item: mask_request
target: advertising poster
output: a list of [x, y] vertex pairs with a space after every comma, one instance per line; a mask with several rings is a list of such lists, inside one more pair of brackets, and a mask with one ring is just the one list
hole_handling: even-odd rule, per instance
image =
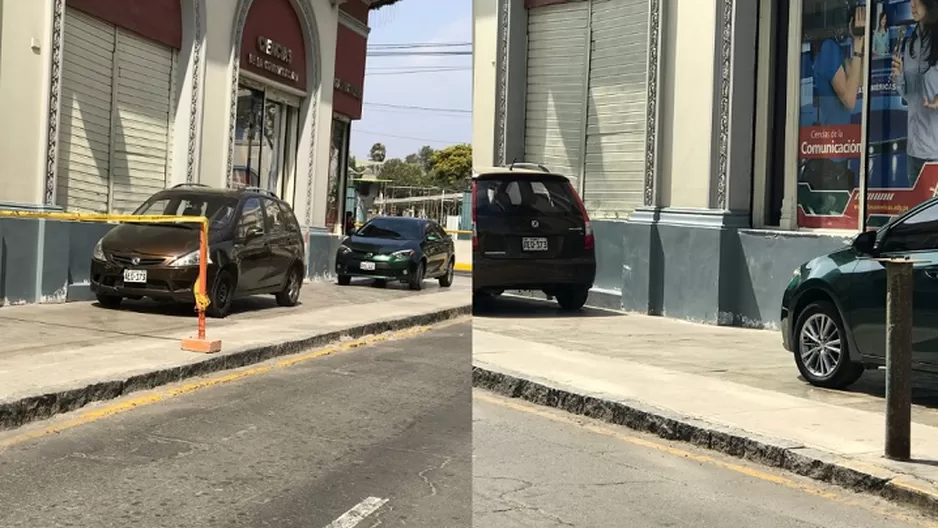
[[[938, 108], [933, 102], [938, 94], [938, 69], [927, 65], [929, 50], [916, 31], [918, 20], [927, 19], [923, 2], [916, 2], [919, 12], [913, 9], [912, 0], [804, 0], [804, 30], [801, 75], [802, 79], [799, 154], [798, 215], [801, 227], [857, 229], [860, 225], [861, 198], [858, 173], [862, 156], [866, 156], [866, 228], [882, 226], [892, 217], [934, 196], [938, 181]], [[869, 81], [869, 94], [863, 94], [861, 81], [855, 101], [826, 81], [842, 73], [848, 92], [852, 93], [857, 71], [853, 66], [858, 64]], [[860, 144], [860, 121], [864, 95], [868, 95], [867, 146]], [[865, 18], [868, 7], [871, 28], [863, 34], [857, 23]], [[831, 42], [840, 48], [841, 58], [835, 57], [837, 51]]]
[[[938, 108], [929, 108], [924, 99], [930, 95], [933, 101], [938, 83], [938, 73], [927, 65], [927, 43], [923, 51], [922, 40], [916, 30], [917, 21], [926, 18], [925, 2], [918, 2], [917, 12], [909, 0], [879, 0], [872, 3], [874, 26], [872, 30], [873, 53], [870, 58], [870, 104], [868, 118], [868, 134], [867, 227], [880, 227], [891, 218], [932, 197], [938, 180], [938, 167], [928, 161], [938, 160], [938, 142], [930, 138], [938, 133]], [[859, 212], [859, 199], [854, 209]], [[897, 60], [901, 68], [894, 70]]]
[[798, 218], [800, 226], [815, 228], [856, 229], [859, 223], [850, 205], [860, 190], [860, 163], [863, 155], [861, 124], [863, 101], [862, 87], [865, 79], [867, 42], [865, 1], [825, 0], [804, 0], [803, 11], [798, 167]]

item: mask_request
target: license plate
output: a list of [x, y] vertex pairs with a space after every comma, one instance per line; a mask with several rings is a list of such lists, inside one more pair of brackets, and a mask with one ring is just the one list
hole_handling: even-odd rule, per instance
[[123, 271], [123, 279], [125, 283], [138, 283], [145, 284], [147, 281], [147, 270], [132, 270], [128, 269]]
[[366, 271], [374, 271], [375, 269], [375, 263], [373, 262], [361, 262], [360, 265], [360, 269]]
[[548, 251], [548, 239], [544, 237], [522, 237], [522, 247], [523, 251]]

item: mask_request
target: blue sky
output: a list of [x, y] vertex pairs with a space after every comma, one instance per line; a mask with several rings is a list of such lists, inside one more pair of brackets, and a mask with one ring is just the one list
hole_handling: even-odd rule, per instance
[[[388, 158], [402, 158], [428, 144], [437, 149], [453, 143], [471, 143], [471, 114], [410, 110], [370, 105], [369, 103], [465, 110], [471, 110], [471, 55], [456, 56], [407, 56], [391, 57], [369, 56], [367, 60], [362, 119], [352, 124], [351, 154], [360, 159], [367, 158], [371, 146], [377, 141], [386, 144]], [[399, 3], [371, 12], [369, 46], [389, 44], [472, 42], [471, 0], [403, 0]], [[421, 70], [434, 67], [461, 67], [458, 71], [400, 74], [396, 72]], [[433, 48], [433, 50], [449, 50], [470, 51], [471, 46], [455, 48]]]

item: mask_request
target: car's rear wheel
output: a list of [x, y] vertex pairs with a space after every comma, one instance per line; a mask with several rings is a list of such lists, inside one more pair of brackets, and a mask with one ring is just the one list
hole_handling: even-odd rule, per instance
[[560, 288], [555, 292], [555, 297], [558, 303], [563, 310], [568, 310], [572, 311], [581, 309], [586, 303], [589, 295], [589, 287], [572, 286]]
[[422, 290], [423, 286], [423, 282], [425, 277], [425, 265], [422, 260], [417, 266], [414, 272], [411, 276], [409, 283], [409, 289], [417, 291]]
[[121, 304], [123, 300], [121, 296], [101, 294], [97, 294], [96, 299], [99, 305], [104, 308], [113, 309], [118, 308]]
[[454, 280], [455, 266], [454, 259], [450, 259], [448, 262], [445, 274], [439, 277], [439, 283], [441, 287], [447, 288], [451, 286]]
[[278, 305], [288, 307], [296, 306], [298, 302], [303, 280], [301, 268], [296, 267], [290, 271], [284, 288], [281, 292], [277, 293], [276, 298]]
[[207, 315], [214, 318], [224, 318], [230, 313], [233, 302], [235, 290], [235, 281], [233, 276], [228, 270], [221, 270], [217, 274], [209, 296], [210, 303], [206, 311]]
[[337, 278], [337, 283], [342, 286], [345, 286], [350, 285], [351, 281], [351, 277], [346, 275], [339, 275]]
[[864, 365], [851, 362], [844, 326], [836, 308], [832, 303], [825, 301], [817, 301], [807, 306], [798, 317], [793, 338], [794, 352], [796, 365], [803, 378], [813, 385], [826, 388], [839, 389], [845, 388], [857, 381], [863, 373]]

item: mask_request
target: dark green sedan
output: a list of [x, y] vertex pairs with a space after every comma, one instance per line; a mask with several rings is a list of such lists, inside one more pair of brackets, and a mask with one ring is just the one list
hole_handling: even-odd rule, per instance
[[843, 388], [857, 381], [865, 369], [885, 366], [886, 270], [876, 258], [907, 257], [920, 261], [914, 264], [913, 324], [913, 369], [938, 373], [938, 199], [932, 199], [895, 218], [880, 229], [859, 234], [850, 247], [813, 259], [795, 270], [782, 299], [781, 326], [784, 348], [793, 352], [796, 364], [803, 377], [813, 385], [831, 388]]
[[343, 241], [337, 250], [335, 269], [339, 285], [350, 285], [352, 277], [366, 277], [375, 280], [377, 284], [383, 286], [389, 281], [406, 282], [412, 290], [421, 290], [425, 280], [431, 278], [437, 279], [441, 287], [449, 287], [453, 283], [455, 264], [455, 243], [437, 222], [428, 219], [404, 217], [376, 217], [367, 222]]

